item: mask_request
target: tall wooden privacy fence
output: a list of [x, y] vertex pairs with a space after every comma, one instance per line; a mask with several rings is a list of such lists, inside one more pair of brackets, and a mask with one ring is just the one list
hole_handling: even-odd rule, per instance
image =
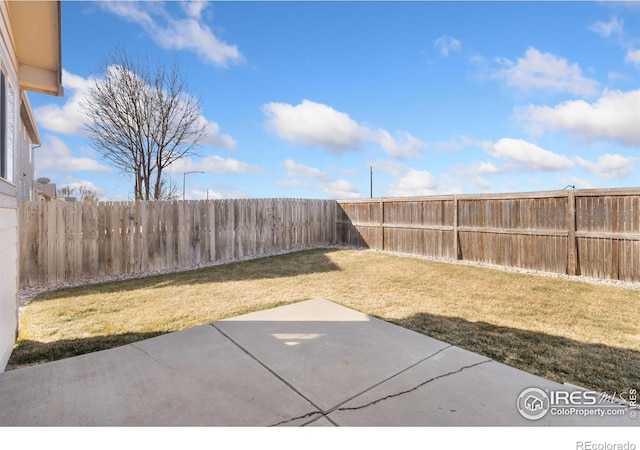
[[636, 282], [640, 281], [640, 189], [611, 189], [607, 190], [572, 190], [517, 194], [461, 195], [335, 201], [331, 200], [257, 199], [168, 202], [114, 202], [88, 203], [38, 202], [21, 204], [19, 220], [20, 238], [20, 287], [30, 287], [114, 275], [142, 273], [332, 245], [368, 248], [448, 260], [466, 260], [550, 272]]
[[102, 202], [98, 203], [30, 202], [21, 204], [19, 212], [20, 244], [20, 284], [22, 288], [115, 275], [142, 273], [270, 254], [286, 251], [320, 247], [335, 244], [335, 201], [290, 199], [241, 199], [229, 200], [158, 202]]
[[636, 282], [640, 280], [640, 189], [610, 189], [606, 190], [570, 190], [517, 194], [481, 195], [455, 195], [412, 198], [394, 198], [342, 201], [338, 202], [337, 225], [337, 240], [342, 244], [450, 260], [466, 260], [557, 273]]

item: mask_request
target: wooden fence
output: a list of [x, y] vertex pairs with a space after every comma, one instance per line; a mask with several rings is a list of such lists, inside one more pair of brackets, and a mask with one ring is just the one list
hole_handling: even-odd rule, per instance
[[549, 272], [635, 282], [640, 281], [640, 189], [609, 189], [605, 190], [569, 190], [514, 194], [462, 195], [334, 201], [330, 200], [260, 199], [160, 202], [102, 202], [98, 203], [30, 202], [21, 204], [19, 212], [20, 246], [20, 288], [31, 287], [114, 275], [153, 272], [162, 270], [333, 245], [368, 248], [448, 260], [466, 260]]
[[450, 260], [466, 260], [549, 272], [635, 282], [640, 281], [640, 189], [608, 189], [604, 190], [570, 190], [517, 194], [459, 195], [407, 198], [392, 198], [338, 201], [336, 240], [341, 244]]
[[242, 199], [230, 200], [155, 202], [74, 202], [24, 202], [19, 207], [20, 253], [20, 288], [31, 287], [114, 275], [142, 273], [270, 254], [335, 244], [335, 201], [290, 199]]

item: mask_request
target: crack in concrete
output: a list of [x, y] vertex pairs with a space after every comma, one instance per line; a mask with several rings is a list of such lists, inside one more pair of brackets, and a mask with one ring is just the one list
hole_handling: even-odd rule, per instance
[[[397, 397], [415, 391], [427, 384], [440, 379], [459, 373], [463, 371], [492, 361], [490, 358], [470, 365], [464, 366], [456, 370], [433, 377], [407, 390], [388, 395], [384, 397], [375, 400], [363, 405], [352, 407], [335, 407], [327, 411], [319, 410], [279, 422], [269, 426], [279, 426], [299, 420], [312, 417], [318, 414], [318, 417], [302, 424], [303, 427], [323, 417], [336, 426], [340, 426], [329, 417], [330, 414], [337, 411], [350, 411], [363, 409], [389, 399]], [[346, 401], [341, 404], [343, 404], [382, 384], [419, 364], [452, 346], [448, 346], [400, 372], [368, 389]]]
[[[208, 385], [209, 380], [199, 378], [186, 373], [180, 369], [167, 364], [158, 358], [153, 356], [143, 349], [139, 347], [132, 342], [130, 345], [147, 356], [147, 357], [160, 366], [177, 373], [183, 377], [193, 380], [203, 385]], [[224, 389], [220, 387], [216, 388], [223, 392], [232, 397], [239, 399], [243, 401], [249, 401], [246, 397], [228, 389]]]
[[[282, 425], [317, 415], [319, 416], [314, 419], [304, 423], [300, 426], [305, 426], [318, 420], [323, 417], [335, 426], [340, 426], [328, 416], [336, 410], [339, 405], [344, 404], [386, 382], [395, 377], [396, 377], [427, 360], [454, 346], [449, 344], [430, 355], [418, 361], [410, 366], [370, 387], [348, 399], [340, 403], [336, 406], [325, 411], [320, 408], [305, 397], [303, 397], [318, 409], [314, 411], [279, 422], [269, 426], [273, 427]], [[264, 367], [277, 376], [270, 368], [263, 364]], [[300, 393], [293, 388], [290, 384], [283, 380], [288, 385], [297, 393]], [[220, 331], [213, 323], [212, 326]], [[252, 357], [245, 349], [243, 350]], [[241, 348], [238, 344], [233, 342]]]
[[[300, 416], [285, 420], [276, 424], [269, 426], [276, 426], [311, 416], [317, 414], [324, 416], [325, 412], [312, 401], [304, 395], [286, 380], [272, 369], [265, 364], [241, 345], [224, 332], [213, 323], [209, 324], [239, 349], [269, 372], [302, 398], [308, 402], [312, 406], [316, 408], [316, 411], [310, 412]], [[332, 424], [337, 425], [333, 421], [327, 418]]]
[[453, 345], [449, 344], [444, 347], [440, 349], [420, 360], [414, 363], [402, 370], [384, 379], [362, 391], [342, 401], [333, 407], [328, 409], [329, 413], [334, 411], [341, 406], [370, 391], [374, 389], [378, 386], [385, 383], [394, 378], [422, 363], [453, 347]]
[[384, 397], [375, 400], [363, 405], [351, 407], [340, 407], [330, 411], [327, 414], [337, 411], [350, 411], [363, 409], [386, 400], [400, 396], [417, 390], [427, 384], [432, 382], [461, 372], [468, 369], [493, 361], [489, 359], [480, 362], [465, 366], [464, 366], [457, 370], [433, 377], [407, 390], [388, 395]]
[[[318, 415], [320, 416], [315, 419], [307, 422], [301, 425], [304, 426], [322, 417], [326, 417], [326, 413], [322, 411], [314, 411], [289, 419], [273, 424], [268, 427], [275, 427], [289, 423], [299, 420], [312, 417], [313, 416]], [[330, 421], [335, 425], [337, 425], [331, 419]]]
[[199, 382], [200, 383], [206, 383], [206, 381], [190, 375], [186, 373], [180, 369], [167, 364], [160, 360], [160, 359], [153, 356], [143, 349], [139, 347], [134, 343], [130, 343], [131, 346], [144, 354], [157, 364], [169, 370], [176, 372], [185, 377]]
[[[334, 421], [324, 415], [327, 414], [319, 408], [312, 402], [299, 392], [284, 379], [260, 361], [254, 356], [218, 328], [212, 323], [210, 325], [246, 354], [257, 362], [284, 383], [295, 392], [310, 403], [310, 404], [318, 409], [314, 411], [270, 425], [266, 425], [269, 427], [273, 427], [299, 420], [311, 417], [315, 415], [324, 416], [334, 425], [338, 426]], [[146, 355], [146, 356], [157, 364], [201, 383], [205, 383], [205, 381], [193, 376], [186, 374], [177, 368], [171, 366], [164, 363], [159, 359], [153, 356], [145, 350], [134, 343], [130, 343], [131, 346]], [[236, 393], [225, 390], [223, 391], [235, 397], [239, 397]], [[315, 419], [304, 423], [303, 426], [309, 424], [321, 417]]]
[[[325, 411], [320, 408], [288, 382], [229, 336], [212, 323], [210, 325], [237, 347], [300, 396], [316, 408], [316, 410], [288, 419], [267, 426], [270, 427], [275, 427], [287, 424], [292, 422], [317, 416], [312, 420], [305, 422], [300, 426], [305, 426], [318, 420], [323, 417], [335, 426], [340, 426], [328, 416], [335, 411], [351, 411], [363, 409], [389, 399], [397, 397], [415, 391], [427, 384], [440, 379], [459, 373], [463, 371], [493, 361], [489, 359], [465, 366], [453, 371], [433, 377], [409, 389], [380, 398], [363, 405], [351, 407], [341, 407], [337, 406]], [[452, 347], [452, 345], [448, 345], [432, 354], [386, 379], [374, 385], [339, 404], [344, 404], [381, 385], [418, 365], [440, 353]], [[130, 343], [132, 347], [143, 353], [152, 360], [158, 364], [170, 370], [180, 373], [201, 383], [205, 381], [186, 374], [176, 368], [164, 363], [133, 343]]]

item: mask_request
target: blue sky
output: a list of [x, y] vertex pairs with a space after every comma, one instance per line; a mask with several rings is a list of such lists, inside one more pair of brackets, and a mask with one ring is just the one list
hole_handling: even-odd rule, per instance
[[570, 2], [98, 2], [62, 1], [62, 50], [64, 98], [30, 94], [43, 145], [36, 150], [36, 175], [48, 177], [59, 186], [83, 184], [94, 187], [102, 200], [126, 200], [132, 196], [132, 181], [100, 159], [86, 137], [78, 105], [107, 54], [122, 45], [130, 53], [168, 63], [177, 61], [188, 82], [188, 91], [201, 99], [209, 129], [198, 156], [173, 166], [170, 172], [181, 190], [185, 171], [203, 171], [186, 176], [186, 199], [256, 197], [351, 198], [370, 196], [370, 166], [375, 197], [462, 193], [515, 192], [561, 189], [571, 184], [580, 189], [638, 186], [640, 147], [640, 3]]

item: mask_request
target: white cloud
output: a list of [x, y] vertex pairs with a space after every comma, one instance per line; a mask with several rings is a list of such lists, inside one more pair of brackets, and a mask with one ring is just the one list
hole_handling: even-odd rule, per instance
[[388, 192], [384, 195], [395, 196], [414, 196], [431, 195], [435, 193], [438, 187], [438, 183], [431, 173], [426, 170], [418, 170], [399, 162], [380, 160], [373, 163], [374, 172], [378, 171], [388, 174], [394, 178], [389, 185]]
[[438, 49], [443, 56], [448, 56], [450, 51], [459, 51], [461, 47], [461, 42], [455, 38], [445, 35], [443, 35], [437, 39], [434, 43], [434, 47]]
[[408, 133], [399, 133], [397, 139], [394, 139], [386, 130], [379, 130], [374, 133], [370, 139], [378, 143], [385, 151], [388, 155], [394, 158], [403, 159], [420, 158], [420, 150], [425, 147], [425, 143], [417, 139]]
[[275, 132], [280, 138], [297, 144], [321, 146], [337, 154], [350, 150], [355, 150], [366, 138], [369, 132], [367, 128], [358, 124], [346, 114], [335, 110], [329, 106], [304, 99], [301, 104], [295, 105], [283, 103], [270, 103], [263, 106], [263, 111], [267, 118], [267, 126], [269, 130]]
[[73, 189], [84, 188], [82, 187], [89, 188], [97, 192], [99, 189], [93, 182], [86, 180], [79, 179], [69, 175], [64, 183], [58, 185], [58, 188], [63, 186], [67, 186]]
[[66, 94], [72, 93], [65, 104], [61, 106], [54, 103], [40, 107], [34, 109], [34, 114], [39, 126], [50, 130], [68, 135], [80, 135], [84, 133], [83, 129], [83, 125], [85, 118], [82, 112], [81, 105], [88, 92], [89, 89], [93, 82], [91, 78], [85, 79], [81, 77], [70, 73], [63, 69], [62, 74], [62, 81]]
[[164, 49], [186, 49], [195, 51], [198, 55], [203, 60], [225, 68], [231, 63], [238, 63], [244, 60], [236, 46], [231, 46], [219, 40], [207, 26], [195, 20], [186, 19], [184, 20], [170, 20], [167, 28], [156, 27], [150, 31], [155, 36], [154, 40]]
[[276, 185], [280, 187], [287, 188], [299, 187], [300, 188], [310, 188], [310, 186], [305, 184], [301, 181], [296, 179], [289, 179], [287, 180], [279, 180], [275, 182]]
[[457, 151], [463, 148], [470, 146], [479, 146], [480, 141], [462, 135], [456, 138], [453, 138], [447, 141], [441, 141], [434, 144], [435, 150], [440, 151]]
[[291, 178], [300, 178], [319, 180], [326, 180], [330, 178], [329, 175], [323, 172], [318, 169], [301, 164], [294, 161], [290, 159], [284, 161], [282, 165], [285, 169], [286, 175]]
[[485, 174], [494, 174], [500, 172], [500, 169], [494, 164], [490, 162], [480, 162], [476, 168], [476, 173], [484, 175]]
[[576, 189], [590, 189], [597, 188], [597, 187], [596, 183], [595, 185], [592, 179], [583, 179], [574, 176], [570, 177], [569, 176], [569, 181], [573, 187], [574, 185]]
[[202, 171], [206, 173], [221, 175], [222, 174], [240, 174], [260, 172], [264, 169], [234, 159], [228, 158], [223, 158], [217, 155], [213, 155], [198, 160], [194, 160], [190, 158], [179, 160], [174, 163], [165, 170], [176, 173], [182, 173], [192, 171]]
[[204, 157], [199, 163], [199, 167], [206, 172], [215, 174], [238, 173], [244, 173], [261, 172], [262, 169], [244, 162], [229, 158], [223, 158], [214, 154], [214, 156]]
[[307, 189], [319, 189], [332, 198], [344, 199], [351, 198], [358, 198], [362, 195], [359, 189], [351, 183], [345, 180], [337, 179], [330, 175], [316, 168], [304, 165], [289, 159], [283, 162], [282, 166], [285, 170], [286, 175], [290, 179], [277, 181], [276, 184], [281, 187], [295, 187]]
[[88, 171], [107, 172], [112, 169], [99, 163], [97, 160], [85, 157], [78, 157], [74, 156], [72, 151], [61, 138], [50, 135], [46, 135], [47, 142], [37, 149], [37, 154], [35, 158], [36, 171], [40, 172], [44, 169], [52, 169], [64, 171]]
[[99, 3], [106, 10], [140, 26], [154, 42], [164, 49], [190, 50], [194, 52], [204, 61], [222, 67], [227, 67], [231, 64], [243, 62], [244, 58], [236, 46], [227, 44], [216, 36], [208, 25], [201, 20], [202, 11], [206, 6], [206, 2], [192, 2], [184, 5], [183, 9], [187, 14], [187, 18], [174, 18], [160, 5], [150, 2], [113, 2], [109, 1]]
[[578, 95], [587, 96], [597, 95], [599, 84], [594, 80], [584, 77], [578, 63], [571, 64], [565, 59], [549, 53], [543, 53], [534, 48], [530, 47], [522, 58], [518, 58], [517, 63], [514, 63], [510, 60], [502, 58], [498, 60], [504, 67], [497, 75], [505, 79], [508, 85], [526, 91], [533, 89], [546, 90], [556, 92], [567, 92]]
[[629, 77], [625, 75], [618, 72], [613, 71], [609, 71], [607, 75], [608, 80], [614, 82], [620, 80], [625, 80]]
[[350, 168], [335, 167], [330, 169], [340, 173], [348, 177], [356, 177], [359, 172], [359, 170], [354, 168]]
[[640, 128], [639, 124], [640, 98], [640, 90], [626, 92], [616, 91], [605, 91], [599, 99], [592, 104], [582, 100], [568, 101], [552, 107], [548, 106], [529, 106], [519, 119], [525, 122], [530, 130], [535, 133], [546, 131], [567, 131], [577, 138], [587, 141], [602, 139], [616, 141], [624, 145], [636, 147], [640, 145]]
[[199, 199], [203, 200], [210, 199], [208, 200], [223, 199], [225, 196], [221, 193], [216, 191], [203, 189], [194, 188], [189, 190], [188, 195], [185, 196], [190, 199]]
[[578, 164], [586, 170], [593, 173], [602, 178], [611, 179], [620, 179], [629, 175], [635, 171], [635, 163], [640, 158], [627, 157], [617, 154], [606, 154], [599, 157], [597, 163], [576, 156], [575, 159]]
[[182, 6], [186, 14], [190, 17], [196, 19], [200, 19], [202, 14], [207, 5], [208, 1], [185, 1]]
[[575, 165], [570, 159], [566, 157], [542, 148], [536, 145], [520, 139], [503, 138], [494, 144], [489, 142], [485, 143], [484, 148], [486, 152], [492, 156], [500, 158], [504, 158], [511, 162], [516, 164], [526, 171], [556, 171], [568, 169]]
[[84, 92], [88, 91], [93, 84], [94, 80], [90, 77], [86, 79], [78, 75], [73, 74], [69, 72], [62, 68], [62, 80], [65, 90], [70, 89], [77, 92]]
[[468, 167], [464, 170], [465, 175], [481, 176], [495, 174], [502, 172], [505, 169], [501, 169], [492, 162], [482, 162], [475, 164]]
[[381, 160], [377, 160], [371, 164], [373, 168], [374, 173], [378, 172], [382, 172], [390, 175], [394, 177], [399, 177], [407, 173], [410, 168], [405, 164], [395, 161]]
[[390, 184], [390, 195], [403, 197], [406, 196], [423, 196], [435, 194], [438, 187], [438, 183], [431, 173], [425, 170], [419, 170], [408, 168], [406, 173]]
[[64, 182], [57, 182], [57, 189], [67, 186], [73, 189], [88, 188], [92, 190], [96, 193], [97, 198], [101, 200], [106, 200], [106, 194], [104, 190], [91, 181], [79, 179], [71, 175], [68, 175]]
[[623, 21], [616, 18], [618, 17], [614, 17], [608, 22], [595, 22], [590, 28], [590, 30], [595, 32], [604, 38], [617, 37], [617, 42], [622, 48], [626, 49], [625, 62], [633, 64], [640, 67], [640, 49], [634, 48], [637, 43], [637, 40], [625, 38], [624, 33]]
[[233, 150], [237, 149], [237, 142], [230, 135], [222, 134], [220, 132], [220, 128], [218, 124], [212, 121], [207, 121], [204, 117], [200, 117], [202, 121], [206, 122], [206, 130], [199, 144], [212, 146], [218, 148]]
[[640, 66], [640, 49], [629, 49], [626, 54], [625, 57], [625, 62], [627, 62]]
[[308, 100], [304, 100], [298, 105], [276, 102], [265, 104], [262, 109], [267, 119], [267, 129], [277, 134], [282, 139], [300, 145], [320, 146], [335, 154], [341, 154], [347, 151], [357, 150], [364, 142], [374, 142], [381, 146], [387, 154], [395, 158], [414, 158], [419, 156], [419, 150], [425, 144], [408, 133], [399, 133], [399, 138], [393, 138], [387, 131], [382, 129], [374, 130], [353, 120], [348, 114], [338, 111], [327, 105], [318, 103]]
[[491, 186], [489, 182], [485, 179], [481, 177], [473, 177], [472, 180], [472, 184], [477, 188], [484, 191], [491, 191]]
[[[489, 161], [482, 161], [478, 162], [473, 162], [466, 165], [461, 164], [453, 168], [450, 175], [444, 175], [443, 178], [450, 186], [449, 191], [455, 186], [456, 190], [465, 191], [461, 186], [470, 184], [475, 190], [490, 191], [492, 190], [491, 184], [486, 177], [503, 174], [519, 169], [518, 165], [509, 160], [504, 165], [497, 165], [493, 162]], [[493, 144], [486, 142], [480, 146], [489, 149]]]
[[328, 194], [331, 198], [340, 199], [359, 198], [363, 196], [357, 187], [351, 183], [345, 180], [334, 180], [322, 184], [322, 188], [324, 192]]
[[604, 22], [600, 21], [596, 22], [589, 27], [589, 31], [590, 30], [598, 34], [602, 37], [607, 38], [615, 35], [622, 36], [623, 32], [623, 21], [621, 20], [619, 21], [614, 15], [609, 22]]

